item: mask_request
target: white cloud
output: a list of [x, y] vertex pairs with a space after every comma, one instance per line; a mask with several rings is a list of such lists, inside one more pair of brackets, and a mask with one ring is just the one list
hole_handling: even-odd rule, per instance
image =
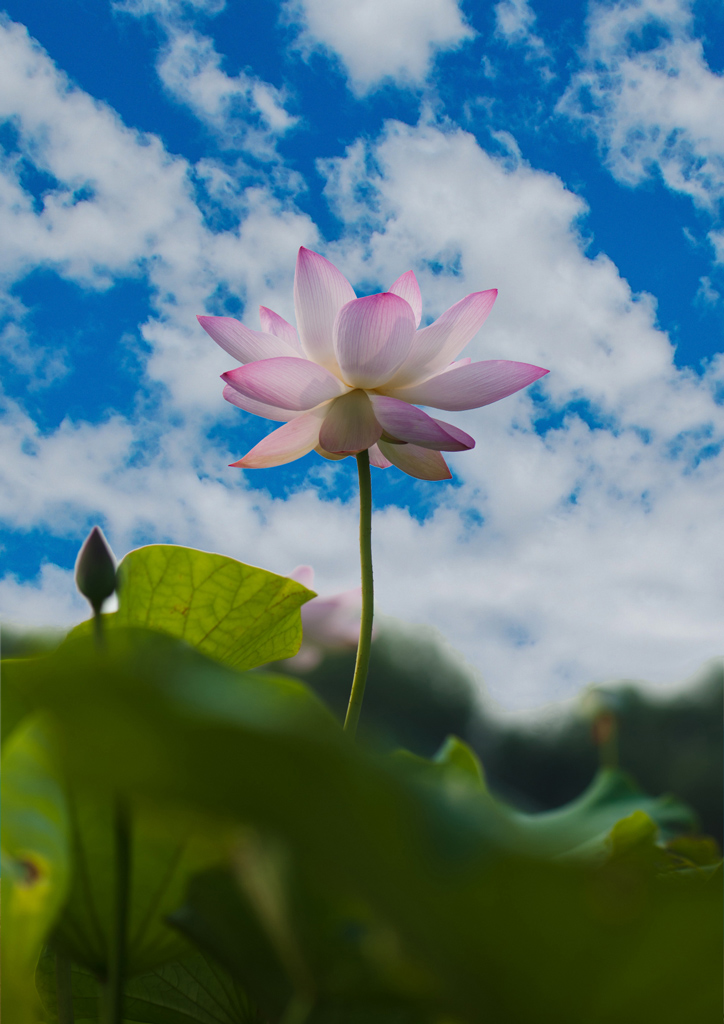
[[[146, 274], [160, 318], [142, 328], [153, 348], [148, 367], [150, 376], [164, 383], [180, 402], [213, 407], [218, 393], [218, 374], [228, 367], [197, 326], [194, 314], [206, 311], [207, 301], [222, 281], [232, 293], [270, 303], [278, 286], [292, 280], [294, 255], [299, 244], [315, 244], [317, 233], [309, 218], [274, 198], [262, 187], [246, 188], [233, 197], [243, 221], [241, 229], [215, 233], [207, 227], [194, 200], [188, 161], [167, 154], [158, 138], [126, 128], [114, 112], [71, 85], [20, 25], [0, 24], [0, 118], [10, 118], [17, 130], [21, 154], [56, 181], [38, 209], [20, 182], [17, 159], [0, 165], [0, 225], [4, 242], [0, 255], [0, 282], [7, 286], [41, 264], [86, 287], [105, 289], [119, 276]], [[211, 162], [201, 162], [201, 175], [211, 174]], [[209, 383], [199, 388], [199, 378]]]
[[278, 137], [295, 125], [298, 119], [288, 113], [284, 105], [288, 98], [281, 90], [243, 71], [234, 76], [227, 75], [221, 68], [222, 57], [215, 49], [213, 40], [194, 31], [175, 28], [170, 31], [168, 42], [159, 59], [157, 66], [159, 77], [170, 94], [178, 101], [188, 106], [198, 118], [215, 132], [225, 147], [242, 149], [258, 157], [269, 159], [274, 156], [274, 145]]
[[[554, 367], [546, 386], [561, 402], [577, 391], [619, 415], [632, 403], [632, 388], [637, 391], [631, 415], [646, 417], [638, 390], [642, 384], [672, 378], [671, 349], [667, 336], [653, 329], [654, 303], [650, 296], [634, 296], [605, 255], [592, 260], [583, 255], [577, 224], [587, 210], [582, 200], [566, 189], [560, 179], [517, 162], [514, 168], [486, 154], [469, 133], [422, 125], [416, 129], [393, 123], [384, 138], [371, 148], [358, 141], [344, 159], [323, 164], [330, 178], [328, 194], [340, 216], [356, 229], [350, 240], [337, 247], [353, 278], [371, 277], [383, 284], [411, 265], [419, 275], [431, 315], [465, 292], [496, 286], [500, 291], [494, 314], [486, 323], [483, 342], [471, 343], [477, 356], [514, 358]], [[356, 243], [362, 233], [365, 245]]]
[[510, 44], [523, 46], [528, 50], [531, 57], [542, 58], [548, 56], [544, 42], [533, 30], [536, 19], [536, 15], [528, 0], [500, 0], [495, 5], [494, 9], [496, 24], [496, 33]]
[[169, 18], [182, 18], [190, 11], [198, 11], [210, 16], [216, 15], [225, 9], [227, 0], [112, 0], [112, 6], [114, 10], [139, 16], [151, 16]]
[[336, 56], [344, 67], [354, 92], [359, 95], [372, 91], [387, 80], [405, 86], [421, 86], [428, 76], [437, 52], [458, 48], [475, 34], [467, 24], [455, 0], [384, 0], [358, 0], [353, 4], [342, 4], [334, 0], [286, 0], [286, 16], [292, 22], [302, 26], [297, 44], [307, 56], [316, 49], [321, 49]]
[[410, 587], [410, 567], [396, 576], [398, 533], [376, 573], [394, 598], [396, 615], [415, 589], [427, 595], [426, 620], [436, 622], [479, 664], [495, 694], [509, 702], [532, 700], [537, 693], [572, 690], [584, 680], [632, 673], [661, 680], [694, 670], [698, 661], [721, 651], [720, 622], [724, 608], [719, 516], [724, 493], [724, 408], [711, 399], [723, 376], [715, 364], [704, 380], [674, 367], [672, 345], [655, 326], [655, 305], [649, 296], [633, 296], [608, 258], [588, 259], [575, 227], [585, 208], [555, 177], [521, 165], [513, 171], [484, 153], [468, 134], [423, 125], [415, 129], [395, 124], [370, 152], [360, 142], [341, 160], [327, 165], [338, 214], [355, 228], [353, 240], [338, 245], [339, 261], [355, 276], [386, 283], [409, 265], [418, 271], [429, 314], [470, 290], [498, 285], [500, 297], [480, 337], [469, 346], [474, 358], [514, 358], [552, 368], [545, 385], [556, 403], [578, 396], [593, 403], [612, 429], [590, 429], [571, 413], [566, 426], [542, 439], [530, 430], [530, 406], [525, 396], [455, 418], [480, 441], [475, 453], [453, 460], [466, 485], [455, 497], [461, 509], [468, 502], [485, 517], [485, 525], [458, 542], [463, 529], [451, 511], [414, 530], [406, 551], [424, 550], [427, 561], [416, 588]]
[[[387, 285], [410, 266], [420, 275], [427, 315], [434, 315], [469, 291], [498, 285], [500, 298], [471, 355], [525, 360], [551, 367], [546, 386], [555, 406], [577, 397], [596, 405], [606, 427], [591, 429], [571, 412], [562, 427], [540, 438], [531, 427], [532, 403], [526, 395], [452, 418], [479, 439], [476, 451], [450, 457], [461, 486], [432, 488], [442, 504], [423, 524], [396, 507], [375, 515], [374, 540], [379, 609], [404, 619], [435, 624], [481, 670], [494, 696], [509, 706], [523, 706], [572, 693], [588, 681], [632, 674], [663, 681], [685, 674], [721, 649], [724, 561], [720, 539], [724, 483], [724, 408], [711, 398], [724, 384], [724, 360], [714, 361], [703, 379], [674, 368], [669, 338], [655, 327], [655, 300], [633, 294], [608, 258], [588, 259], [578, 228], [586, 206], [553, 175], [489, 157], [470, 135], [423, 122], [415, 128], [392, 123], [374, 143], [358, 143], [327, 169], [330, 193], [345, 229], [339, 242], [324, 249], [360, 285]], [[131, 131], [107, 108], [72, 88], [19, 28], [2, 28], [6, 57], [0, 76], [6, 110], [14, 109], [22, 149], [57, 178], [56, 199], [36, 212], [11, 167], [1, 180], [10, 200], [0, 210], [0, 227], [13, 246], [4, 266], [8, 281], [37, 261], [97, 287], [136, 266], [154, 290], [154, 313], [142, 329], [151, 349], [141, 387], [163, 382], [166, 396], [152, 419], [114, 417], [98, 424], [66, 422], [43, 433], [17, 402], [8, 400], [1, 431], [0, 520], [18, 532], [36, 527], [80, 541], [93, 519], [100, 519], [118, 556], [145, 538], [199, 545], [286, 573], [301, 562], [314, 565], [321, 591], [334, 592], [356, 585], [356, 508], [309, 489], [281, 501], [254, 490], [225, 465], [245, 447], [240, 426], [239, 449], [228, 453], [205, 440], [212, 419], [243, 423], [219, 399], [218, 374], [229, 362], [195, 327], [193, 318], [219, 283], [244, 297], [252, 326], [254, 304], [261, 301], [291, 318], [291, 285], [297, 244], [321, 247], [313, 222], [260, 186], [232, 196], [242, 222], [236, 230], [213, 232], [205, 224], [188, 187], [189, 164], [165, 153], [159, 141]], [[6, 578], [0, 589], [4, 616], [38, 622], [68, 621], [76, 614], [70, 577], [48, 566], [35, 583]], [[320, 466], [319, 476], [342, 474], [353, 494], [354, 465]], [[62, 198], [90, 182], [86, 212]]]
[[159, 245], [172, 234], [182, 245], [189, 234], [199, 231], [200, 213], [190, 201], [186, 162], [166, 154], [158, 139], [126, 128], [109, 108], [96, 102], [57, 73], [42, 50], [28, 36], [23, 26], [0, 22], [0, 119], [8, 119], [18, 129], [20, 149], [37, 167], [57, 181], [44, 197], [41, 212], [36, 212], [31, 195], [21, 187], [16, 160], [5, 160], [0, 170], [0, 212], [4, 226], [0, 266], [0, 275], [17, 278], [39, 263], [49, 265], [86, 286], [105, 288], [116, 274], [132, 273], [142, 259], [157, 255]]
[[68, 351], [54, 339], [48, 343], [39, 342], [27, 328], [26, 321], [28, 310], [22, 301], [15, 295], [0, 290], [0, 356], [16, 371], [28, 378], [27, 386], [29, 390], [36, 390], [54, 382], [64, 376], [68, 369]]
[[72, 571], [63, 569], [50, 563], [44, 563], [34, 582], [20, 581], [16, 576], [9, 574], [0, 579], [0, 605], [4, 622], [14, 624], [36, 624], [42, 626], [52, 623], [58, 627], [69, 627], [88, 617], [88, 605], [75, 588]]
[[[16, 403], [6, 401], [0, 436], [4, 456], [0, 476], [0, 521], [20, 532], [32, 526], [81, 542], [93, 522], [101, 521], [116, 555], [121, 556], [144, 536], [160, 541], [191, 544], [225, 553], [285, 574], [299, 564], [302, 551], [323, 571], [325, 590], [342, 591], [356, 575], [355, 503], [321, 502], [312, 489], [291, 496], [288, 500], [272, 499], [263, 492], [246, 489], [243, 476], [226, 468], [234, 452], [215, 449], [199, 435], [198, 424], [178, 424], [170, 431], [165, 420], [154, 426], [137, 420], [133, 424], [116, 416], [100, 424], [63, 422], [56, 431], [44, 435]], [[43, 567], [39, 579], [21, 584], [13, 576], [0, 583], [0, 615], [10, 622], [57, 625], [80, 620], [85, 610], [76, 597], [71, 575], [53, 567]], [[325, 515], [324, 531], [319, 529], [320, 516]]]
[[709, 233], [708, 239], [713, 247], [715, 252], [716, 261], [719, 263], [724, 263], [724, 231], [716, 231], [714, 230]]
[[711, 279], [707, 276], [700, 277], [700, 284], [696, 294], [695, 301], [710, 306], [716, 305], [721, 299], [721, 295], [712, 284]]
[[696, 37], [691, 0], [620, 0], [616, 3], [593, 3], [589, 16], [582, 70], [574, 75], [558, 109], [596, 134], [608, 167], [619, 181], [634, 185], [654, 174], [660, 174], [668, 188], [688, 195], [703, 208], [713, 208], [724, 195], [724, 76], [713, 72], [707, 63], [701, 39]]
[[275, 142], [299, 120], [287, 111], [285, 106], [289, 98], [286, 92], [243, 70], [234, 75], [227, 74], [222, 67], [224, 60], [210, 36], [200, 34], [193, 26], [193, 20], [200, 13], [210, 17], [219, 13], [225, 8], [225, 0], [125, 0], [114, 4], [114, 10], [137, 17], [153, 16], [166, 35], [166, 44], [160, 51], [156, 64], [159, 77], [169, 95], [177, 102], [184, 105], [215, 134], [222, 148], [241, 150], [263, 160], [275, 159]]

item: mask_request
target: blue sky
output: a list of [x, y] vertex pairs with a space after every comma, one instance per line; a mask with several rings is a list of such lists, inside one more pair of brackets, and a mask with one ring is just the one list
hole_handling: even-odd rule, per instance
[[0, 611], [8, 621], [66, 623], [84, 615], [70, 577], [75, 553], [90, 524], [101, 522], [119, 556], [140, 542], [167, 541], [218, 550], [281, 572], [311, 562], [323, 594], [356, 584], [354, 474], [352, 460], [331, 466], [313, 454], [279, 469], [242, 472], [226, 468], [273, 427], [222, 402], [219, 375], [231, 362], [196, 326], [195, 313], [233, 314], [256, 328], [260, 302], [293, 319], [291, 289], [296, 249], [302, 244], [328, 255], [362, 294], [382, 290], [409, 268], [419, 276], [427, 321], [470, 291], [499, 287], [495, 311], [468, 349], [473, 358], [510, 358], [550, 367], [550, 376], [520, 396], [452, 418], [479, 440], [475, 451], [451, 456], [452, 483], [419, 483], [393, 469], [374, 473], [375, 549], [379, 607], [392, 615], [434, 625], [479, 669], [495, 699], [513, 708], [573, 694], [588, 682], [626, 674], [665, 684], [721, 652], [724, 599], [721, 511], [724, 494], [724, 225], [724, 11], [714, 0], [601, 1], [578, 6], [543, 0], [458, 3], [453, 0], [282, 0], [64, 0], [10, 0], [0, 27], [0, 349], [3, 401]]

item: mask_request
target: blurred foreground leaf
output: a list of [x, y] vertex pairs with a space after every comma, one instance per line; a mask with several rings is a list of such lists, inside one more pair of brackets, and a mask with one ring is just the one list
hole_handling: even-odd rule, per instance
[[[243, 991], [220, 965], [199, 953], [192, 954], [132, 979], [127, 983], [124, 1020], [131, 1024], [258, 1024], [263, 1023]], [[72, 972], [73, 1004], [75, 1024], [96, 1024], [100, 1021], [98, 982], [93, 973], [86, 968], [74, 966]], [[54, 957], [52, 950], [46, 948], [38, 966], [36, 985], [50, 1022], [57, 1022]]]
[[496, 816], [505, 827], [507, 847], [538, 857], [572, 857], [601, 863], [611, 852], [611, 831], [616, 824], [637, 813], [649, 822], [655, 839], [666, 840], [696, 828], [696, 818], [687, 806], [672, 796], [648, 797], [626, 773], [616, 769], [601, 769], [580, 797], [555, 810], [530, 814], [521, 812], [492, 794], [486, 787], [483, 769], [474, 752], [461, 739], [450, 737], [431, 761], [401, 750], [392, 755], [392, 761], [421, 781], [438, 788], [471, 815], [489, 819]]
[[[242, 670], [294, 655], [300, 646], [302, 634], [299, 608], [315, 594], [295, 581], [221, 555], [173, 545], [151, 545], [129, 552], [118, 566], [119, 607], [117, 612], [104, 616], [105, 627], [146, 627], [186, 641], [210, 657]], [[90, 633], [92, 625], [87, 621], [73, 631], [75, 635]]]
[[[166, 924], [165, 916], [179, 905], [191, 874], [223, 859], [227, 839], [217, 820], [211, 830], [203, 817], [178, 808], [157, 808], [137, 799], [133, 806], [132, 839], [131, 908], [128, 933], [127, 965], [131, 974], [141, 973], [189, 952], [186, 941]], [[101, 786], [92, 791], [70, 779], [63, 779], [46, 759], [43, 767], [45, 784], [62, 802], [69, 851], [66, 855], [65, 895], [54, 933], [57, 943], [78, 963], [102, 976], [106, 973], [108, 938], [111, 928], [115, 865], [114, 861], [111, 789]], [[2, 721], [10, 736], [4, 741], [4, 749], [14, 765], [18, 749], [26, 749], [28, 732], [44, 705], [37, 683], [46, 673], [45, 658], [12, 660], [3, 664]], [[129, 751], [116, 750], [111, 733], [103, 739], [111, 756], [129, 757]], [[99, 667], [93, 683], [101, 700], [105, 683], [103, 668]], [[10, 825], [14, 799], [9, 792], [5, 825]], [[23, 792], [15, 803], [24, 803], [25, 822], [31, 806]], [[15, 785], [16, 773], [9, 770], [4, 777], [9, 788]], [[53, 696], [63, 701], [63, 676], [56, 679], [59, 690]], [[37, 824], [40, 834], [49, 827], [43, 817]], [[53, 678], [52, 666], [46, 666]]]
[[711, 874], [721, 863], [721, 853], [715, 841], [707, 836], [677, 836], [667, 842], [666, 846], [667, 852], [670, 856], [678, 860], [683, 868], [696, 868]]
[[671, 796], [648, 797], [625, 772], [615, 769], [601, 769], [589, 786], [579, 798], [556, 810], [534, 814], [510, 812], [540, 853], [556, 856], [578, 853], [589, 857], [605, 853], [608, 849], [610, 830], [620, 821], [636, 813], [647, 817], [653, 826], [653, 834], [664, 839], [696, 828], [696, 817], [682, 802]]
[[35, 687], [38, 676], [35, 658], [19, 658], [2, 661], [2, 685], [0, 689], [1, 706], [0, 714], [2, 746], [22, 720], [36, 709]]
[[59, 628], [16, 627], [3, 621], [0, 625], [0, 656], [4, 660], [9, 659], [31, 657], [48, 652], [56, 648], [63, 640], [67, 631]]
[[[192, 874], [223, 859], [224, 831], [217, 822], [214, 829], [185, 812], [149, 807], [141, 800], [136, 800], [131, 810], [131, 884], [126, 959], [130, 978], [189, 953], [188, 943], [166, 923], [166, 916], [179, 905]], [[100, 977], [106, 976], [115, 879], [112, 820], [113, 803], [110, 792], [87, 793], [74, 787], [69, 795], [73, 864], [69, 893], [54, 934], [54, 942], [74, 960]]]
[[33, 1013], [35, 999], [34, 978], [36, 964], [42, 947], [65, 898], [69, 874], [69, 832], [67, 809], [63, 792], [54, 775], [47, 724], [41, 716], [33, 716], [24, 723], [3, 746], [2, 765], [2, 883], [3, 918], [2, 966], [2, 1009], [6, 1020], [15, 1024], [28, 1024], [36, 1019]]
[[[296, 996], [313, 1007], [311, 1020], [332, 1021], [356, 1007], [365, 1021], [364, 990], [385, 997], [370, 1019], [390, 1007], [420, 1008], [472, 1022], [490, 1022], [578, 1024], [703, 1021], [719, 1009], [721, 876], [688, 878], [673, 886], [658, 878], [648, 861], [615, 857], [594, 868], [587, 860], [562, 862], [558, 854], [609, 831], [618, 817], [647, 810], [646, 801], [617, 773], [605, 774], [575, 806], [539, 824], [514, 815], [487, 795], [469, 770], [455, 770], [465, 785], [437, 785], [388, 758], [374, 757], [351, 743], [305, 690], [280, 679], [234, 673], [159, 635], [120, 629], [110, 631], [106, 653], [81, 639], [37, 662], [36, 692], [58, 718], [65, 767], [82, 789], [107, 787], [135, 801], [187, 807], [253, 828], [263, 849], [278, 851], [271, 877], [252, 868], [240, 845], [228, 868], [193, 881], [179, 924], [203, 947], [218, 942], [218, 935], [264, 934], [269, 958]], [[226, 966], [254, 998], [265, 999], [265, 984], [249, 979], [244, 943], [221, 944]], [[281, 1007], [268, 1005], [270, 1020], [281, 1019]], [[663, 809], [649, 806], [651, 819]]]

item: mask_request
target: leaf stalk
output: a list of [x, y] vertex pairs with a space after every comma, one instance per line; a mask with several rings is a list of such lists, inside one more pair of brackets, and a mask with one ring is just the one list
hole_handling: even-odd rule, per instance
[[112, 923], [109, 945], [108, 974], [105, 989], [105, 1015], [104, 1024], [122, 1024], [127, 952], [127, 931], [130, 891], [131, 847], [131, 825], [128, 807], [120, 797], [116, 796], [114, 800], [113, 817], [113, 828], [115, 871], [115, 884]]
[[72, 986], [71, 961], [68, 955], [60, 950], [55, 950], [55, 967], [56, 989], [58, 1024], [74, 1024], [74, 1016]]

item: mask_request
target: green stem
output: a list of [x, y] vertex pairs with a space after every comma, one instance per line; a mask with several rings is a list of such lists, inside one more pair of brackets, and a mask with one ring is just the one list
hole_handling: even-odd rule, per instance
[[130, 819], [127, 807], [120, 797], [114, 799], [113, 820], [115, 875], [115, 883], [111, 933], [109, 939], [108, 975], [105, 987], [105, 1011], [104, 1024], [122, 1024], [126, 966], [127, 931], [130, 889], [131, 849], [131, 834]]
[[55, 969], [58, 1024], [74, 1024], [71, 965], [70, 958], [63, 952], [56, 950], [55, 957]]
[[104, 625], [100, 610], [99, 608], [94, 610], [93, 623], [93, 633], [96, 646], [98, 650], [103, 650], [105, 640], [104, 633]]
[[370, 658], [374, 608], [371, 533], [372, 503], [369, 452], [365, 450], [356, 455], [358, 470], [360, 498], [360, 551], [362, 590], [362, 607], [359, 640], [354, 674], [348, 707], [343, 729], [354, 737], [359, 720], [367, 677]]
[[[112, 911], [108, 948], [107, 976], [103, 990], [103, 1024], [122, 1024], [126, 968], [127, 932], [130, 896], [131, 854], [131, 826], [130, 815], [125, 801], [117, 794], [113, 797], [112, 822], [113, 835], [114, 885]], [[94, 637], [97, 650], [102, 653], [105, 648], [104, 624], [99, 606], [94, 607]]]

